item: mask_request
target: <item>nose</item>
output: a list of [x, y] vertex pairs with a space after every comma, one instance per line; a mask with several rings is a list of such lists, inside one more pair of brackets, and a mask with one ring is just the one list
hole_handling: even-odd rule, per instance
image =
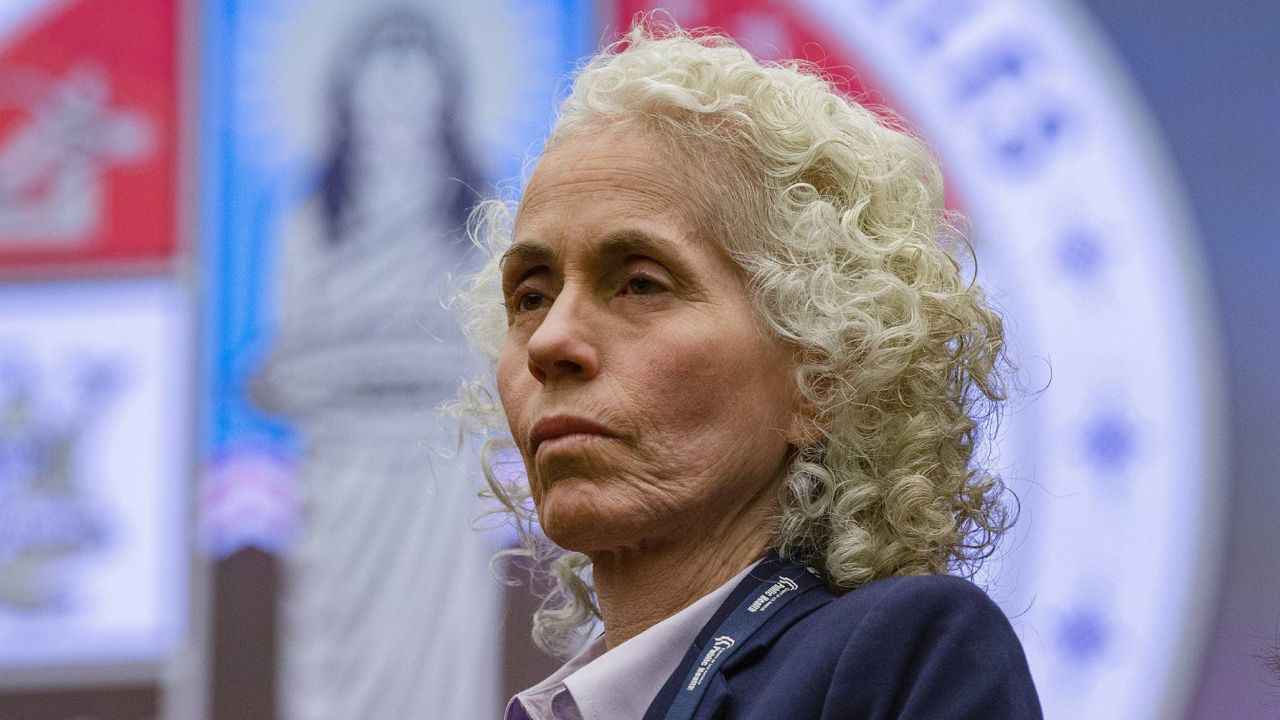
[[555, 299], [536, 330], [530, 336], [527, 346], [529, 372], [542, 384], [556, 380], [571, 379], [586, 380], [595, 376], [599, 369], [598, 349], [593, 341], [591, 300], [587, 293], [566, 286]]

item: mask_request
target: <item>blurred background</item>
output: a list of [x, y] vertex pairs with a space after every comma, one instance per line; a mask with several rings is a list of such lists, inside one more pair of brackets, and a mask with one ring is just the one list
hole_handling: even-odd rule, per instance
[[1009, 613], [1026, 649], [1049, 718], [1280, 718], [1280, 680], [1263, 662], [1280, 637], [1280, 326], [1277, 322], [1280, 207], [1280, 6], [1266, 0], [684, 0], [662, 4], [631, 0], [0, 0], [0, 720], [307, 720], [499, 717], [507, 698], [557, 666], [530, 645], [531, 592], [494, 581], [487, 558], [513, 541], [511, 530], [481, 517], [477, 455], [433, 410], [479, 367], [444, 307], [452, 286], [480, 260], [461, 231], [468, 208], [481, 195], [517, 196], [521, 171], [537, 153], [571, 69], [643, 10], [662, 6], [682, 25], [722, 28], [763, 59], [809, 59], [854, 97], [899, 111], [936, 149], [950, 181], [950, 202], [972, 218], [981, 278], [1008, 316], [1013, 354], [1028, 392], [1010, 406], [991, 460], [1023, 503], [1017, 530], [978, 579]]

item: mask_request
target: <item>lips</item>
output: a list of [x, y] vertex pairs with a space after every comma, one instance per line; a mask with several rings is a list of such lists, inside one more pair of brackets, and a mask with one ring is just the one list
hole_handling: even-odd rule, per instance
[[541, 418], [535, 422], [531, 429], [529, 438], [530, 454], [536, 454], [539, 445], [546, 441], [565, 436], [581, 434], [608, 437], [615, 437], [614, 433], [603, 425], [588, 419], [570, 415], [554, 415]]

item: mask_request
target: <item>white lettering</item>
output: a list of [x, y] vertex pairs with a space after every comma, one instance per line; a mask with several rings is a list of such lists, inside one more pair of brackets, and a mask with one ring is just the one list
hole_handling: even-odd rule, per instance
[[786, 576], [781, 576], [778, 581], [769, 587], [748, 606], [748, 611], [753, 613], [762, 611], [771, 606], [778, 597], [788, 592], [798, 589], [798, 584], [792, 579]]
[[735, 644], [735, 640], [731, 636], [723, 635], [715, 638], [700, 662], [697, 670], [686, 687], [687, 690], [694, 690], [705, 678], [710, 668], [723, 652]]

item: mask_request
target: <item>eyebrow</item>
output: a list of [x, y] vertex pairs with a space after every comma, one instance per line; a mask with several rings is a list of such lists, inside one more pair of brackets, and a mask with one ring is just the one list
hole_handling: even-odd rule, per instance
[[528, 265], [549, 264], [554, 255], [553, 251], [545, 244], [534, 242], [517, 242], [508, 248], [499, 259], [499, 269], [504, 270], [510, 261], [514, 261], [521, 265]]
[[682, 257], [681, 249], [677, 243], [663, 237], [642, 230], [629, 228], [613, 232], [606, 236], [595, 251], [596, 255], [603, 257], [615, 257], [638, 253], [655, 251], [675, 259]]
[[[680, 248], [675, 242], [640, 229], [632, 228], [625, 228], [610, 233], [602, 239], [597, 247], [590, 253], [596, 258], [616, 257], [648, 251], [657, 251], [677, 262], [682, 256]], [[505, 268], [509, 260], [523, 266], [550, 264], [556, 254], [548, 245], [535, 241], [522, 241], [513, 244], [502, 256], [499, 261], [499, 268]]]

